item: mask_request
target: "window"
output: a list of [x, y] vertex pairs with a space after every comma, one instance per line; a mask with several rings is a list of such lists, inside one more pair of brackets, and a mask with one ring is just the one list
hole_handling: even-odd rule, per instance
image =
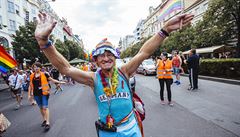
[[16, 10], [16, 14], [19, 15], [20, 15], [20, 9], [18, 5], [15, 5]]
[[199, 11], [199, 7], [195, 9], [195, 14], [198, 15]]
[[9, 30], [15, 31], [16, 29], [16, 22], [13, 20], [9, 20], [9, 26], [10, 26]]
[[8, 2], [8, 11], [12, 13], [15, 13], [14, 7], [14, 3], [9, 1]]
[[205, 3], [203, 6], [204, 13], [206, 11], [208, 7], [208, 3]]

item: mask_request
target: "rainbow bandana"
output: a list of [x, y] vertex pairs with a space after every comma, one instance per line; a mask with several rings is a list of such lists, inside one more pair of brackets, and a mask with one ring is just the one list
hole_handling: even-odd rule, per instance
[[92, 52], [92, 56], [95, 58], [99, 55], [103, 54], [105, 51], [108, 51], [112, 53], [116, 58], [120, 58], [119, 55], [120, 57], [120, 52], [119, 50], [114, 48], [112, 44], [108, 41], [107, 42], [107, 38], [104, 39], [99, 43], [96, 45], [96, 49]]

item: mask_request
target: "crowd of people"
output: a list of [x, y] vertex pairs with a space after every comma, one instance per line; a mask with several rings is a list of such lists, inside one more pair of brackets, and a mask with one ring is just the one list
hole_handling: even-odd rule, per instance
[[[157, 57], [156, 63], [157, 77], [159, 81], [160, 87], [160, 96], [161, 104], [163, 105], [165, 104], [164, 97], [164, 83], [166, 83], [167, 95], [168, 100], [168, 104], [171, 106], [173, 106], [171, 89], [171, 85], [176, 82], [176, 85], [180, 85], [181, 84], [180, 79], [180, 74], [185, 72], [182, 66], [184, 62], [187, 66], [188, 71], [189, 75], [189, 86], [188, 90], [195, 91], [198, 89], [198, 81], [199, 61], [199, 57], [196, 53], [196, 50], [191, 48], [188, 59], [184, 59], [186, 58], [180, 53], [182, 52], [173, 51], [171, 58], [167, 55], [169, 54], [165, 52], [164, 51], [158, 59]], [[175, 80], [173, 83], [173, 74], [176, 76]]]
[[[118, 68], [117, 68], [115, 63], [117, 58], [120, 56], [118, 52], [111, 43], [106, 38], [97, 44], [93, 57], [98, 68], [96, 72], [88, 71], [84, 63], [81, 69], [70, 65], [68, 61], [58, 52], [49, 39], [49, 37], [56, 24], [56, 22], [49, 16], [44, 13], [39, 13], [39, 20], [35, 32], [35, 37], [40, 48], [48, 59], [57, 69], [60, 73], [70, 78], [79, 83], [89, 86], [93, 90], [98, 108], [98, 119], [95, 124], [98, 136], [103, 137], [109, 136], [114, 137], [144, 137], [142, 122], [138, 112], [137, 112], [136, 107], [128, 81], [130, 76], [134, 74], [139, 65], [156, 51], [160, 46], [164, 40], [171, 32], [183, 27], [190, 25], [193, 15], [191, 14], [184, 14], [171, 19], [166, 23], [162, 29], [146, 42], [144, 43], [139, 52], [135, 55], [131, 61]], [[46, 73], [47, 69], [42, 70], [41, 63], [34, 63], [32, 71], [29, 76], [28, 98], [34, 99], [39, 106], [43, 121], [41, 125], [47, 132], [50, 128], [48, 103], [50, 88], [48, 81], [52, 81], [55, 83], [60, 84], [64, 83], [51, 77], [50, 75]], [[167, 70], [171, 68], [172, 64], [169, 62], [164, 54], [163, 60], [159, 62], [159, 81], [161, 85], [165, 81], [170, 82], [168, 75], [172, 72]], [[21, 104], [20, 88], [23, 83], [23, 81], [16, 70], [14, 70], [15, 74], [12, 74], [10, 82], [13, 87], [14, 92], [17, 97], [17, 110]], [[169, 102], [171, 106], [171, 99], [169, 94]]]

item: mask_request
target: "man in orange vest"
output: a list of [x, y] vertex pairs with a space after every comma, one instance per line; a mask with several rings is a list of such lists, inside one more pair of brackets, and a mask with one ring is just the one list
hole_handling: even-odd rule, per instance
[[33, 72], [30, 76], [30, 84], [28, 94], [28, 99], [30, 100], [32, 95], [36, 101], [39, 107], [43, 118], [43, 122], [40, 126], [44, 127], [45, 131], [48, 131], [50, 128], [49, 113], [48, 104], [49, 94], [50, 90], [48, 80], [53, 82], [56, 83], [63, 84], [66, 82], [61, 82], [50, 77], [48, 73], [45, 73], [41, 72], [42, 67], [41, 63], [37, 62], [33, 64], [34, 74]]
[[166, 52], [163, 52], [161, 55], [162, 60], [158, 60], [158, 62], [156, 66], [157, 66], [157, 75], [159, 80], [160, 86], [160, 94], [161, 104], [163, 105], [165, 104], [164, 99], [164, 83], [166, 83], [167, 92], [168, 98], [168, 103], [170, 106], [174, 106], [173, 105], [171, 98], [171, 84], [173, 83], [172, 74], [172, 61], [167, 58], [167, 56], [168, 56]]

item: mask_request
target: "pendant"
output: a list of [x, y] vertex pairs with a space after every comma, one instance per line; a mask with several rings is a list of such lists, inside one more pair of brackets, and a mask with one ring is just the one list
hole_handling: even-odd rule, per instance
[[111, 115], [108, 115], [106, 118], [106, 123], [108, 128], [111, 128], [113, 126], [114, 122], [114, 120]]

